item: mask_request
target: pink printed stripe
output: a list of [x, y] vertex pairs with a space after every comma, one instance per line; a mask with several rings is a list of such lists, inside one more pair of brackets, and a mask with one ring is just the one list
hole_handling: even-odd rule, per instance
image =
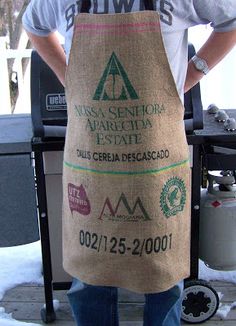
[[76, 34], [78, 33], [82, 33], [86, 32], [86, 35], [97, 35], [95, 34], [102, 35], [110, 35], [108, 34], [115, 35], [113, 34], [120, 35], [126, 35], [134, 33], [154, 32], [155, 32], [159, 31], [155, 28], [152, 29], [146, 29], [128, 30], [122, 30], [104, 31], [100, 31], [96, 30], [92, 31], [86, 30], [76, 30]]
[[77, 23], [75, 27], [75, 30], [96, 30], [101, 29], [105, 30], [110, 29], [120, 29], [129, 28], [150, 27], [160, 27], [160, 23], [158, 22], [145, 22], [141, 23], [130, 23], [112, 24], [97, 24], [99, 23], [93, 24], [89, 24]]

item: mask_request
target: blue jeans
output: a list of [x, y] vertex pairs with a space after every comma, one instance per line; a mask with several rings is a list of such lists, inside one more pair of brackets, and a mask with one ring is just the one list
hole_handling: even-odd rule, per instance
[[[97, 286], [88, 285], [74, 278], [71, 288], [68, 292], [68, 296], [69, 300], [77, 326], [119, 326], [118, 309], [118, 293], [117, 288], [113, 287]], [[180, 318], [181, 314], [183, 282], [181, 282], [167, 291], [154, 294], [145, 294], [144, 319], [144, 326], [180, 326]]]

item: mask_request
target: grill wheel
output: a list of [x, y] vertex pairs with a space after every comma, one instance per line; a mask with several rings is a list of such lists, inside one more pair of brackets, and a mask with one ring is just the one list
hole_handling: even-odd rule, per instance
[[219, 306], [219, 298], [217, 292], [210, 286], [208, 282], [201, 280], [192, 280], [190, 281], [186, 281], [183, 293], [182, 310], [181, 319], [187, 323], [194, 324], [201, 323], [206, 321], [212, 317], [216, 312]]

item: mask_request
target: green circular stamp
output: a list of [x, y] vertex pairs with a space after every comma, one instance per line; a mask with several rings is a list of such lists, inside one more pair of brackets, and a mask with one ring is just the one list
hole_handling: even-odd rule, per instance
[[162, 190], [160, 198], [160, 205], [163, 212], [166, 217], [175, 216], [179, 212], [183, 211], [186, 200], [186, 189], [185, 184], [183, 180], [177, 177], [171, 177], [166, 183], [163, 187]]

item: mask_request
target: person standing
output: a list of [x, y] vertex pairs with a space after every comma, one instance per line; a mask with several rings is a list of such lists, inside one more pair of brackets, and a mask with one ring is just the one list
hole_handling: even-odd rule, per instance
[[[23, 24], [35, 48], [52, 69], [66, 89], [68, 108], [68, 121], [64, 160], [63, 212], [64, 268], [75, 278], [68, 295], [77, 325], [118, 326], [117, 286], [145, 293], [144, 326], [175, 326], [180, 324], [182, 281], [189, 273], [190, 174], [187, 145], [183, 125], [183, 94], [192, 87], [232, 49], [236, 41], [236, 11], [232, 1], [222, 1], [217, 4], [213, 1], [161, 0], [154, 3], [147, 1], [59, 1], [51, 0], [44, 4], [39, 0], [32, 0], [23, 18]], [[210, 37], [194, 58], [187, 62], [187, 28], [202, 23], [211, 23], [214, 29]], [[55, 34], [56, 29], [65, 37], [65, 52]], [[173, 127], [173, 134], [166, 130], [166, 124]], [[81, 152], [86, 153], [85, 158], [77, 154]], [[92, 14], [79, 14], [88, 11]], [[114, 13], [118, 15], [103, 15]]]

